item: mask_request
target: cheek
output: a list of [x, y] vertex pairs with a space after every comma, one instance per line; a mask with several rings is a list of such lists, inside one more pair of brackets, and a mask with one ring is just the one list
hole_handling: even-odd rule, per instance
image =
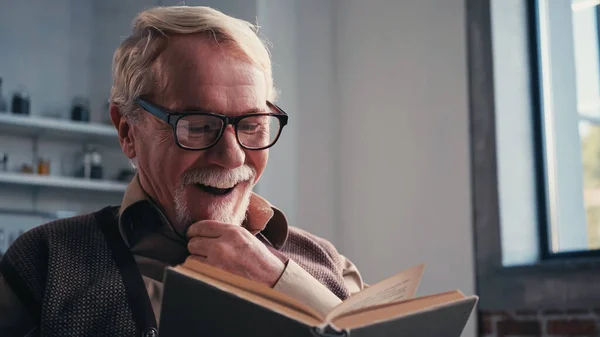
[[268, 159], [269, 153], [268, 148], [267, 150], [255, 151], [246, 150], [246, 164], [256, 169], [257, 176], [255, 183], [260, 178], [266, 167]]
[[164, 157], [172, 152], [176, 146], [172, 140], [172, 136], [167, 132], [153, 128], [148, 128], [140, 131], [145, 133], [140, 135], [136, 138], [139, 140], [136, 144], [137, 154], [140, 159], [144, 158], [149, 168], [162, 166], [162, 157]]
[[136, 142], [136, 150], [139, 162], [143, 167], [147, 174], [152, 176], [156, 179], [173, 183], [178, 177], [186, 158], [184, 154], [180, 153], [181, 149], [176, 146], [172, 136], [172, 131], [154, 127], [148, 129], [147, 133], [137, 138], [142, 141]]
[[161, 167], [161, 173], [165, 180], [169, 180], [174, 184], [178, 184], [181, 176], [186, 170], [199, 166], [197, 164], [202, 162], [200, 157], [202, 156], [201, 152], [187, 151], [177, 147], [173, 142], [172, 146], [167, 146], [164, 144], [159, 145], [160, 151], [156, 159], [157, 165]]

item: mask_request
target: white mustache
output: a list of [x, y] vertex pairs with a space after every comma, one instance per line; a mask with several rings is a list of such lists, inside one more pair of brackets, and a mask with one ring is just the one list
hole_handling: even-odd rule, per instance
[[249, 166], [245, 165], [231, 170], [220, 169], [216, 168], [200, 169], [195, 169], [184, 172], [180, 179], [180, 185], [183, 186], [193, 184], [200, 184], [217, 188], [223, 188], [221, 189], [231, 188], [241, 182], [253, 180], [256, 175], [255, 169]]

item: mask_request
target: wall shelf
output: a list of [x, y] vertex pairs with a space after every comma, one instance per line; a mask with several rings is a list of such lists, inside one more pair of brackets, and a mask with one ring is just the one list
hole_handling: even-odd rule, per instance
[[0, 184], [25, 186], [67, 189], [105, 192], [118, 193], [124, 193], [128, 184], [123, 182], [119, 182], [102, 180], [93, 180], [80, 178], [51, 176], [43, 176], [31, 174], [0, 172]]
[[117, 132], [115, 128], [109, 125], [105, 125], [96, 123], [76, 122], [72, 121], [34, 116], [19, 116], [8, 113], [0, 113], [0, 134], [31, 137], [38, 137], [46, 139], [51, 139], [92, 143], [102, 145], [118, 146]]

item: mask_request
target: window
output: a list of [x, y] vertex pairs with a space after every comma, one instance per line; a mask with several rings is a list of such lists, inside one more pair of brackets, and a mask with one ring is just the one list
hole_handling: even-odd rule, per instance
[[[581, 52], [576, 55], [575, 36], [579, 30], [573, 23], [581, 12], [575, 12], [570, 0], [467, 0], [467, 14], [473, 213], [479, 310], [505, 310], [543, 308], [587, 308], [597, 306], [600, 301], [600, 258], [578, 258], [578, 255], [600, 255], [591, 242], [594, 230], [588, 231], [588, 213], [586, 209], [584, 190], [592, 190], [585, 185], [583, 155], [585, 138], [593, 127], [589, 112], [578, 110], [578, 72]], [[592, 63], [590, 73], [597, 71], [598, 63]], [[558, 256], [575, 258], [547, 259]], [[584, 7], [579, 0], [576, 9]]]
[[531, 15], [533, 40], [536, 52], [533, 58], [536, 66], [534, 80], [536, 90], [534, 123], [536, 131], [538, 186], [541, 254], [543, 258], [578, 255], [600, 255], [600, 52], [599, 48], [600, 10], [600, 0], [536, 0]]
[[[583, 150], [580, 124], [590, 123], [589, 112], [578, 112], [577, 58], [575, 51], [575, 13], [569, 0], [467, 0], [468, 49], [473, 212], [476, 274], [480, 310], [505, 310], [541, 308], [587, 308], [597, 306], [600, 301], [600, 258], [570, 258], [547, 260], [552, 257], [562, 257], [599, 255], [590, 241], [584, 191], [584, 173]], [[592, 72], [599, 65], [592, 63]]]

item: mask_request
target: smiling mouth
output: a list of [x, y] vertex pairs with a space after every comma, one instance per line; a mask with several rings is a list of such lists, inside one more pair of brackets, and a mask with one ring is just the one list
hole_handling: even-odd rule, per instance
[[234, 186], [230, 188], [219, 188], [211, 186], [200, 184], [196, 184], [194, 185], [209, 194], [214, 195], [220, 196], [225, 195], [231, 192], [237, 185]]

